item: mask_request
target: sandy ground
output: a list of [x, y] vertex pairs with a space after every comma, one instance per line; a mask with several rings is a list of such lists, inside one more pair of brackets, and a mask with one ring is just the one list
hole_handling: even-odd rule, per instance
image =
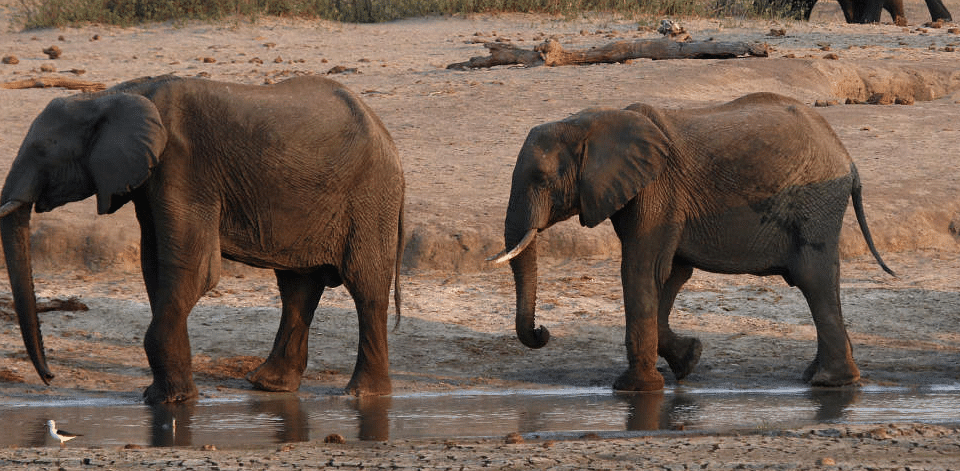
[[[880, 249], [899, 277], [886, 276], [866, 254], [851, 214], [843, 232], [842, 294], [846, 319], [864, 384], [914, 386], [957, 383], [960, 378], [960, 276], [958, 174], [954, 166], [960, 141], [960, 29], [922, 27], [929, 18], [921, 2], [908, 2], [909, 26], [843, 24], [834, 4], [818, 5], [813, 22], [681, 19], [695, 40], [767, 42], [774, 49], [769, 58], [723, 60], [631, 61], [625, 64], [548, 68], [499, 67], [485, 70], [451, 71], [445, 65], [487, 53], [481, 42], [500, 40], [530, 47], [552, 36], [568, 47], [591, 47], [619, 39], [656, 38], [655, 19], [626, 19], [600, 15], [565, 19], [532, 15], [487, 15], [418, 19], [375, 25], [269, 19], [119, 28], [104, 26], [19, 32], [11, 28], [0, 33], [0, 55], [18, 57], [17, 65], [0, 65], [0, 82], [85, 70], [78, 78], [112, 85], [134, 77], [169, 73], [245, 83], [267, 83], [295, 75], [325, 73], [336, 65], [357, 70], [332, 76], [362, 95], [387, 124], [401, 152], [407, 179], [407, 245], [402, 283], [404, 319], [390, 340], [392, 375], [396, 392], [497, 388], [609, 386], [625, 366], [618, 244], [608, 225], [589, 231], [570, 221], [548, 231], [540, 282], [539, 319], [554, 334], [550, 346], [536, 351], [524, 348], [512, 333], [514, 292], [508, 268], [484, 265], [482, 258], [502, 249], [500, 234], [515, 155], [530, 127], [593, 106], [623, 107], [638, 101], [671, 108], [715, 104], [755, 91], [775, 91], [806, 102], [864, 100], [877, 91], [916, 99], [914, 105], [837, 105], [819, 108], [849, 148], [864, 182], [867, 215]], [[257, 451], [261, 465], [376, 467], [622, 468], [627, 467], [796, 467], [837, 466], [947, 468], [960, 463], [959, 429], [915, 425], [835, 429], [826, 426], [774, 434], [689, 436], [506, 445], [500, 440], [473, 442], [395, 442], [373, 445], [303, 444]], [[150, 316], [137, 265], [137, 231], [131, 208], [98, 219], [90, 200], [35, 217], [37, 294], [43, 299], [78, 297], [90, 311], [42, 313], [48, 358], [57, 377], [51, 387], [43, 387], [26, 358], [14, 318], [0, 313], [0, 402], [45, 396], [137, 395], [151, 380], [140, 342]], [[673, 327], [704, 340], [703, 359], [684, 386], [746, 388], [802, 385], [798, 378], [815, 353], [815, 330], [801, 295], [778, 279], [697, 273], [677, 300]], [[249, 386], [240, 378], [269, 352], [279, 315], [279, 300], [271, 274], [230, 264], [219, 286], [205, 297], [192, 314], [190, 328], [198, 386], [205, 397], [242, 393]], [[242, 466], [250, 456], [231, 451], [70, 449], [0, 450], [0, 465], [18, 467], [78, 467], [86, 461], [126, 469], [190, 465], [199, 469]], [[343, 288], [327, 290], [311, 333], [312, 354], [303, 389], [311, 394], [338, 394], [349, 378], [355, 357], [356, 323], [351, 300]], [[32, 119], [52, 98], [74, 93], [60, 89], [0, 90], [0, 174], [5, 174]], [[0, 1], [0, 18], [11, 19], [17, 1]], [[51, 61], [40, 50], [56, 43], [64, 54]], [[960, 16], [960, 2], [950, 1], [947, 7]], [[60, 72], [40, 72], [45, 64]]]

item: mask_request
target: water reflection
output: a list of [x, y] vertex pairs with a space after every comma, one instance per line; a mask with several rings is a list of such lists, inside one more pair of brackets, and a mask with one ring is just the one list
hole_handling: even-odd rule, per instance
[[770, 429], [817, 423], [877, 423], [903, 421], [938, 423], [960, 423], [960, 387], [937, 387], [921, 391], [868, 388], [768, 390], [758, 391], [716, 390], [679, 390], [653, 393], [615, 394], [605, 389], [488, 392], [480, 391], [386, 397], [302, 396], [295, 394], [256, 394], [181, 404], [147, 406], [131, 401], [51, 399], [0, 405], [0, 418], [7, 432], [0, 435], [0, 446], [56, 446], [47, 436], [44, 424], [49, 418], [84, 436], [67, 445], [79, 446], [139, 444], [154, 446], [193, 446], [211, 444], [221, 448], [317, 440], [335, 432], [350, 441], [363, 440], [384, 441], [392, 439], [503, 436], [512, 432], [543, 436], [586, 432], [655, 433], [665, 430], [708, 430], [763, 427]]

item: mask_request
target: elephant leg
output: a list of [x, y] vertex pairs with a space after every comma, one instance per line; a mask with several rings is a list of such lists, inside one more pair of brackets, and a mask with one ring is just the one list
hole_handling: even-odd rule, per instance
[[[180, 218], [176, 224], [156, 223], [155, 215], [143, 201], [137, 203], [137, 216], [141, 226], [141, 258], [143, 275], [151, 306], [152, 318], [144, 338], [144, 347], [153, 375], [153, 383], [143, 392], [146, 403], [161, 403], [180, 402], [196, 398], [198, 394], [192, 375], [191, 349], [187, 329], [187, 317], [200, 297], [219, 281], [219, 241], [214, 230], [201, 224], [192, 224], [188, 218]], [[165, 227], [162, 246], [158, 241], [156, 227]]]
[[882, 10], [883, 12], [884, 3], [880, 0], [870, 0], [863, 3], [855, 19], [856, 23], [866, 24], [873, 23], [879, 23], [881, 18]]
[[952, 21], [952, 17], [941, 0], [926, 0], [926, 4], [930, 13], [932, 22], [933, 21], [941, 20], [946, 21]]
[[[389, 363], [387, 329], [387, 322], [390, 288], [392, 277], [393, 257], [386, 257], [390, 259], [381, 264], [381, 268], [376, 268], [376, 264], [365, 265], [363, 270], [357, 270], [347, 266], [343, 271], [343, 283], [352, 296], [357, 310], [359, 325], [359, 340], [357, 358], [352, 376], [346, 388], [346, 393], [358, 396], [391, 394], [392, 389], [389, 373]], [[377, 252], [358, 249], [357, 253], [375, 257]]]
[[852, 0], [837, 0], [840, 6], [844, 16], [846, 23], [855, 23], [859, 15], [859, 6]]
[[650, 247], [659, 246], [652, 240], [639, 241], [637, 237], [624, 237], [618, 229], [621, 241], [623, 254], [621, 270], [626, 321], [625, 343], [627, 352], [628, 368], [615, 382], [613, 389], [623, 391], [651, 391], [663, 389], [664, 383], [663, 376], [655, 369], [658, 356], [658, 321], [659, 295], [662, 291], [662, 284], [669, 275], [665, 273], [661, 282], [655, 267], [664, 266], [655, 261], [659, 257], [668, 268], [673, 255], [648, 253]]
[[276, 275], [282, 303], [282, 312], [280, 324], [271, 352], [266, 360], [245, 378], [257, 388], [269, 391], [296, 391], [299, 387], [303, 373], [307, 365], [309, 328], [324, 290], [324, 283], [316, 275], [304, 275], [289, 271], [276, 270]]
[[842, 317], [839, 293], [839, 263], [836, 249], [824, 251], [806, 247], [802, 252], [798, 262], [790, 271], [790, 281], [798, 287], [805, 297], [810, 308], [817, 332], [817, 352], [814, 360], [803, 374], [803, 379], [816, 386], [840, 386], [856, 383], [860, 378], [860, 373], [853, 360], [851, 344]]
[[702, 344], [698, 338], [680, 336], [673, 332], [669, 324], [669, 317], [677, 295], [685, 282], [691, 277], [693, 270], [692, 265], [674, 262], [670, 275], [663, 287], [660, 294], [658, 312], [658, 354], [666, 360], [678, 381], [689, 375], [699, 360], [702, 350]]

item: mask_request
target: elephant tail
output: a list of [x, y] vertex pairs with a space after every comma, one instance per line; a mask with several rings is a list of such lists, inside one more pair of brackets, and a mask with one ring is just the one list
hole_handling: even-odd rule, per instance
[[394, 327], [395, 332], [399, 328], [401, 317], [401, 292], [399, 279], [402, 262], [402, 258], [404, 250], [404, 213], [401, 206], [398, 222], [398, 234], [394, 278], [394, 302], [396, 315], [396, 319]]
[[891, 275], [897, 276], [885, 263], [882, 259], [874, 243], [867, 223], [863, 206], [862, 189], [861, 181], [856, 168], [851, 164], [851, 169], [853, 177], [853, 183], [851, 193], [855, 213], [860, 229], [869, 249], [882, 269]]

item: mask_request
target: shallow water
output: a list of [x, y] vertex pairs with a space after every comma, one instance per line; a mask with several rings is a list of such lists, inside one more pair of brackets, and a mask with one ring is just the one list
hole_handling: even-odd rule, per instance
[[329, 397], [304, 397], [293, 394], [262, 394], [203, 400], [184, 405], [147, 406], [139, 403], [106, 400], [48, 399], [1, 404], [0, 413], [4, 429], [0, 436], [0, 446], [42, 446], [56, 443], [46, 434], [45, 421], [54, 418], [60, 428], [84, 435], [69, 444], [106, 446], [132, 444], [158, 446], [213, 445], [226, 448], [315, 440], [337, 433], [349, 441], [424, 438], [500, 437], [517, 431], [529, 438], [577, 437], [589, 432], [604, 436], [628, 436], [683, 430], [772, 430], [818, 423], [842, 424], [899, 422], [960, 423], [960, 384], [917, 389], [868, 387], [857, 389], [786, 388], [758, 390], [678, 389], [652, 394], [617, 394], [602, 388], [491, 392], [483, 391], [406, 395], [379, 398]]

